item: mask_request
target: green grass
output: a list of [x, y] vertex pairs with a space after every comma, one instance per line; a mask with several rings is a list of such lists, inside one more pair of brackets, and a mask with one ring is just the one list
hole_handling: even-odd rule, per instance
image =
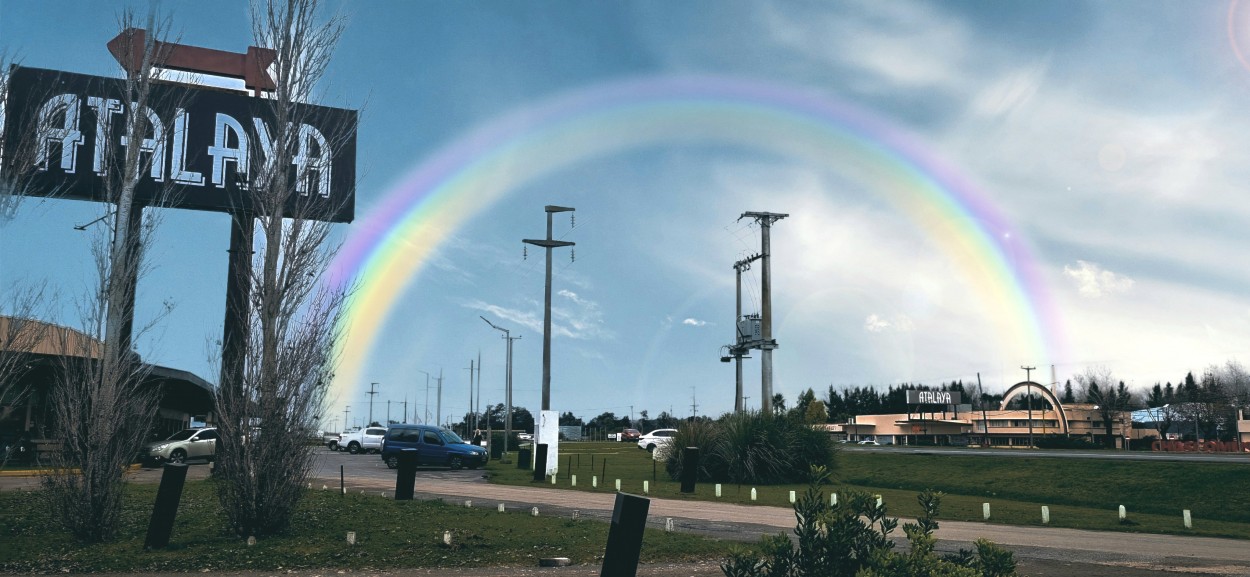
[[[1050, 507], [1051, 526], [1086, 529], [1250, 538], [1250, 464], [1102, 460], [981, 456], [944, 452], [928, 455], [903, 454], [886, 451], [841, 451], [834, 467], [836, 484], [829, 492], [850, 488], [882, 495], [891, 515], [914, 517], [920, 513], [914, 497], [926, 487], [944, 492], [940, 519], [982, 521], [982, 503], [991, 503], [991, 523], [1041, 526], [1041, 505]], [[655, 462], [655, 481], [651, 481], [653, 464], [648, 454], [631, 443], [562, 443], [558, 487], [570, 488], [569, 473], [578, 475], [578, 490], [614, 491], [614, 479], [621, 478], [624, 492], [642, 493], [642, 480], [650, 481], [650, 496], [686, 500], [716, 500], [734, 503], [790, 507], [789, 491], [802, 495], [806, 485], [757, 486], [758, 501], [750, 501], [750, 486], [724, 485], [719, 500], [711, 484], [699, 484], [694, 494], [681, 494], [679, 483], [668, 479], [662, 462]], [[492, 461], [492, 483], [531, 485], [531, 473]], [[1194, 529], [1186, 531], [1182, 521], [1182, 509], [1192, 510]], [[1119, 523], [1118, 505], [1128, 508], [1128, 523]], [[591, 476], [600, 476], [598, 490], [591, 487]]]
[[[288, 535], [266, 538], [249, 547], [243, 539], [223, 533], [224, 521], [211, 480], [187, 483], [168, 550], [144, 551], [142, 547], [157, 485], [129, 485], [121, 529], [113, 543], [81, 545], [55, 526], [45, 507], [29, 492], [0, 492], [0, 572], [85, 572], [132, 571], [143, 572], [301, 569], [379, 569], [412, 567], [537, 566], [537, 558], [560, 556], [582, 565], [601, 562], [609, 526], [601, 522], [529, 516], [527, 510], [500, 514], [493, 509], [469, 509], [433, 501], [398, 501], [372, 496], [311, 491], [303, 501]], [[641, 559], [646, 562], [724, 558], [731, 544], [683, 534], [646, 531]], [[349, 547], [345, 540], [347, 531], [356, 531], [358, 544]], [[453, 534], [452, 546], [442, 545], [443, 533], [449, 530]]]

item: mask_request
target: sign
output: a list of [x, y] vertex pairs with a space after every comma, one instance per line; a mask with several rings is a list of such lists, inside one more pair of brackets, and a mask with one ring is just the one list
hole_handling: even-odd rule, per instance
[[[151, 87], [150, 108], [143, 111], [152, 126], [147, 137], [137, 144], [147, 167], [135, 191], [137, 201], [147, 205], [224, 212], [261, 212], [249, 189], [248, 172], [274, 150], [275, 121], [271, 101], [242, 94], [176, 84], [159, 84]], [[3, 118], [2, 143], [6, 152], [34, 146], [33, 154], [5, 154], [6, 163], [17, 157], [33, 159], [37, 166], [29, 188], [32, 195], [108, 202], [105, 173], [116, 168], [127, 149], [124, 108], [134, 104], [124, 102], [124, 80], [15, 66], [12, 72]], [[298, 208], [304, 217], [333, 222], [349, 222], [354, 219], [355, 168], [357, 112], [297, 103], [292, 117], [300, 120], [290, 128], [298, 133], [298, 147], [286, 174], [296, 188], [286, 207], [288, 215]], [[0, 163], [0, 172], [16, 168]]]
[[907, 390], [907, 404], [912, 405], [958, 405], [961, 401], [961, 393], [957, 391], [933, 391]]

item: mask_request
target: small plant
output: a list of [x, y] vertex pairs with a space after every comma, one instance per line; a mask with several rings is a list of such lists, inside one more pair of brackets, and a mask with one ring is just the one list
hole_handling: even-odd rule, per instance
[[941, 493], [926, 490], [917, 497], [922, 510], [917, 522], [902, 526], [910, 547], [908, 552], [896, 552], [889, 536], [898, 526], [898, 519], [887, 517], [885, 506], [878, 506], [872, 496], [862, 492], [850, 491], [838, 505], [829, 505], [822, 490], [830, 475], [824, 467], [813, 466], [809, 488], [795, 504], [797, 544], [784, 535], [768, 536], [763, 539], [758, 552], [735, 548], [721, 567], [726, 577], [884, 577], [920, 576], [935, 577], [1010, 577], [1015, 575], [1015, 562], [1011, 552], [984, 540], [976, 541], [976, 552], [962, 550], [956, 555], [940, 557], [934, 553], [935, 536]]
[[784, 415], [767, 415], [757, 412], [724, 415], [716, 421], [696, 421], [683, 424], [671, 442], [666, 457], [665, 469], [673, 479], [679, 478], [683, 466], [682, 447], [700, 447], [698, 480], [702, 482], [715, 482], [763, 484], [783, 484], [809, 481], [811, 466], [832, 467], [836, 448], [825, 431], [815, 429], [800, 418]]

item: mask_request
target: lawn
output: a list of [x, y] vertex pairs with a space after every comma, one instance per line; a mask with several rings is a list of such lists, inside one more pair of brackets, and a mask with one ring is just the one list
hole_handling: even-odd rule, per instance
[[[377, 496], [313, 491], [303, 500], [289, 534], [260, 540], [248, 547], [243, 539], [223, 533], [224, 523], [212, 481], [196, 481], [186, 485], [169, 549], [144, 552], [143, 542], [157, 486], [129, 484], [121, 528], [114, 542], [87, 546], [76, 543], [54, 525], [45, 507], [32, 492], [0, 492], [0, 572], [145, 572], [301, 569], [378, 569], [414, 567], [513, 566], [535, 567], [540, 557], [568, 557], [577, 565], [601, 562], [609, 526], [601, 522], [529, 516], [527, 511], [499, 513], [494, 509], [466, 508], [433, 501], [396, 501]], [[732, 544], [683, 534], [648, 530], [644, 538], [642, 562], [722, 559]], [[350, 547], [345, 540], [348, 531], [356, 532], [356, 544]], [[451, 531], [452, 545], [442, 544], [445, 531]]]
[[[882, 495], [891, 515], [914, 516], [920, 513], [914, 496], [926, 487], [945, 492], [940, 519], [982, 521], [982, 503], [991, 503], [991, 522], [1018, 525], [1041, 525], [1041, 505], [1049, 506], [1051, 526], [1072, 528], [1250, 538], [1250, 463], [1212, 463], [1133, 461], [979, 456], [942, 451], [927, 456], [886, 451], [840, 451], [834, 467], [837, 483], [827, 491], [859, 490]], [[758, 486], [756, 502], [750, 500], [750, 486], [724, 485], [719, 499], [712, 484], [699, 484], [694, 494], [680, 494], [680, 484], [668, 478], [662, 462], [654, 462], [632, 443], [562, 443], [558, 487], [572, 489], [571, 476], [577, 476], [577, 490], [615, 491], [615, 479], [621, 479], [622, 490], [641, 494], [646, 480], [651, 497], [708, 500], [789, 507], [790, 490], [802, 495], [805, 485]], [[531, 473], [492, 461], [492, 483], [531, 485]], [[1192, 510], [1193, 530], [1185, 530], [1181, 516], [1184, 509]], [[1122, 523], [1118, 517], [1118, 505], [1127, 507], [1127, 521]], [[598, 477], [598, 488], [592, 487], [592, 477]]]

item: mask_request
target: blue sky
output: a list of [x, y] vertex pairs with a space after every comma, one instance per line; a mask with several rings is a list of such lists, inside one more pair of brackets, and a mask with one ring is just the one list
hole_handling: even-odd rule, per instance
[[[359, 135], [357, 215], [364, 216], [405, 173], [473, 129], [561, 94], [629, 77], [713, 75], [801, 91], [851, 106], [888, 125], [966, 178], [1013, 224], [1011, 240], [1033, 254], [1064, 329], [1064, 354], [1023, 355], [1002, 332], [1014, 319], [994, 318], [949, 254], [848, 166], [724, 141], [657, 143], [580, 161], [515, 186], [443, 238], [429, 264], [410, 281], [356, 383], [336, 400], [330, 415], [364, 416], [369, 382], [379, 382], [373, 417], [384, 417], [386, 400], [424, 404], [426, 372], [445, 373], [444, 416], [466, 410], [469, 361], [482, 352], [484, 400], [502, 402], [504, 345], [478, 314], [515, 331], [514, 403], [537, 409], [541, 371], [542, 262], [535, 250], [523, 261], [520, 239], [542, 236], [546, 203], [577, 207], [577, 228], [557, 218], [556, 235], [577, 242], [576, 263], [557, 252], [552, 408], [590, 418], [604, 411], [689, 414], [694, 396], [701, 414], [718, 414], [733, 407], [733, 367], [717, 360], [733, 334], [734, 261], [758, 249], [758, 231], [736, 220], [744, 210], [790, 213], [773, 228], [776, 390], [791, 399], [807, 388], [982, 379], [992, 391], [1024, 379], [1019, 365], [1040, 366], [1047, 383], [1051, 364], [1061, 381], [1092, 366], [1105, 367], [1139, 389], [1230, 360], [1250, 363], [1250, 270], [1238, 255], [1250, 239], [1250, 202], [1247, 198], [1250, 72], [1237, 55], [1250, 52], [1250, 9], [1224, 2], [1046, 2], [378, 2], [333, 4], [349, 16], [349, 26], [333, 59], [321, 103], [364, 109]], [[210, 353], [221, 332], [229, 222], [223, 214], [165, 211], [149, 274], [140, 284], [140, 318], [168, 300], [176, 309], [137, 345], [146, 359], [216, 380]], [[88, 234], [72, 229], [103, 211], [85, 202], [27, 202], [15, 219], [0, 226], [0, 287], [21, 279], [46, 279], [60, 294], [44, 316], [70, 326], [78, 324], [74, 303], [90, 280]], [[101, 75], [117, 73], [104, 44], [117, 33], [118, 2], [0, 2], [0, 46], [30, 66]], [[182, 43], [241, 52], [251, 42], [245, 2], [163, 4]], [[746, 361], [748, 405], [758, 406], [759, 364]], [[758, 288], [747, 288], [745, 310], [758, 309]], [[347, 239], [361, 221], [336, 231]], [[743, 278], [758, 287], [758, 270]]]

